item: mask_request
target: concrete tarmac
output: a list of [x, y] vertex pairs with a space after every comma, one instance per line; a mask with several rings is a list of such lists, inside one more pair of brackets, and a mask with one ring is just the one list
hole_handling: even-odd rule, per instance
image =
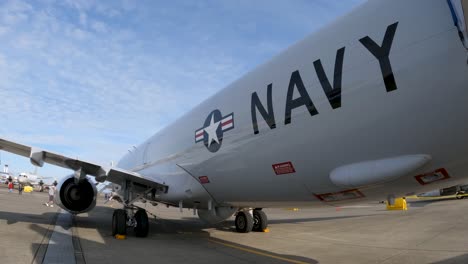
[[48, 201], [48, 197], [47, 193], [41, 192], [23, 193], [21, 196], [16, 189], [10, 194], [7, 188], [2, 184], [0, 187], [0, 263], [31, 263], [35, 258], [40, 259], [44, 258], [48, 243], [48, 239], [54, 226], [55, 221], [58, 211], [57, 207], [47, 207], [43, 204]]
[[[64, 259], [58, 260], [52, 254], [60, 253], [74, 259], [65, 263], [224, 263], [382, 263], [435, 263], [439, 264], [468, 263], [468, 199], [461, 200], [421, 201], [410, 202], [409, 211], [386, 211], [384, 205], [378, 203], [338, 208], [331, 207], [293, 210], [281, 209], [264, 209], [270, 220], [269, 233], [235, 234], [233, 219], [214, 227], [201, 224], [192, 212], [186, 209], [181, 213], [175, 208], [146, 205], [148, 211], [158, 216], [150, 221], [150, 235], [146, 238], [135, 238], [131, 229], [125, 241], [112, 238], [110, 228], [113, 209], [119, 206], [114, 202], [105, 204], [100, 196], [97, 208], [88, 213], [72, 217], [72, 227], [60, 222], [69, 217], [56, 207], [52, 208], [42, 205], [48, 199], [45, 193], [8, 193], [7, 189], [0, 187], [0, 263], [41, 263], [45, 260], [49, 263], [64, 263]], [[61, 238], [60, 244], [54, 241], [59, 234]], [[57, 218], [60, 224], [55, 226]]]

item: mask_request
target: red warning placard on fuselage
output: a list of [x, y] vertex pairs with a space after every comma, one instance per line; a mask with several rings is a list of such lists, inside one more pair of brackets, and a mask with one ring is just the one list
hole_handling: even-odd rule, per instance
[[296, 172], [291, 162], [289, 161], [287, 162], [286, 162], [275, 164], [272, 165], [274, 171], [276, 175], [278, 175], [294, 173]]
[[366, 196], [363, 193], [357, 189], [350, 189], [352, 190], [347, 190], [339, 192], [333, 193], [315, 194], [316, 197], [320, 200], [326, 202], [331, 202], [340, 201], [344, 200], [362, 198]]
[[416, 176], [415, 177], [416, 180], [422, 185], [424, 185], [432, 183], [437, 181], [444, 180], [450, 178], [450, 177], [447, 171], [443, 168], [440, 168], [432, 172]]
[[210, 183], [208, 176], [201, 176], [200, 175], [199, 180], [201, 184], [205, 184]]

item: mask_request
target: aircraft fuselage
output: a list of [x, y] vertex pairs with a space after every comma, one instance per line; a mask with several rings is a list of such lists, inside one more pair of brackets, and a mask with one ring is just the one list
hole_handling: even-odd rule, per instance
[[[240, 207], [259, 207], [282, 206], [289, 204], [310, 205], [384, 199], [389, 196], [403, 196], [433, 189], [465, 180], [468, 170], [468, 143], [465, 139], [468, 129], [467, 115], [468, 81], [467, 51], [461, 42], [446, 1], [370, 1], [329, 26], [308, 37], [214, 95], [168, 127], [160, 131], [123, 158], [118, 166], [145, 175], [170, 186], [166, 194], [161, 195], [160, 199], [175, 205], [182, 201], [185, 207], [208, 208], [210, 201], [218, 205], [230, 205]], [[341, 175], [340, 168], [348, 169], [356, 174]], [[353, 177], [348, 186], [340, 177]], [[361, 175], [368, 174], [364, 180], [355, 180]], [[413, 157], [423, 157], [418, 161], [413, 161]]]

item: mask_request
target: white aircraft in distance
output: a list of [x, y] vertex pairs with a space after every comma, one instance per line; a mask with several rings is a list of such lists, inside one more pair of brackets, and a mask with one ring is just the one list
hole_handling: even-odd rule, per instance
[[40, 176], [35, 173], [31, 173], [24, 172], [20, 173], [16, 180], [20, 183], [33, 186], [35, 185], [39, 185], [40, 180], [51, 179], [51, 177], [46, 177]]
[[7, 172], [0, 172], [0, 183], [6, 183], [10, 177], [13, 179], [13, 177], [11, 177], [11, 174]]
[[86, 179], [86, 175], [94, 176], [98, 182], [107, 181], [118, 184], [123, 209], [114, 210], [112, 226], [113, 234], [125, 234], [128, 226], [133, 227], [137, 236], [146, 236], [148, 232], [148, 218], [145, 210], [137, 208], [134, 203], [141, 200], [160, 203], [181, 208], [195, 208], [200, 219], [210, 223], [220, 222], [235, 214], [235, 225], [238, 232], [266, 229], [268, 219], [261, 208], [292, 206], [336, 205], [388, 199], [391, 204], [395, 198], [465, 182], [468, 174], [468, 71], [467, 0], [433, 0], [396, 1], [374, 0], [366, 3], [295, 45], [214, 95], [124, 156], [116, 166], [110, 168], [4, 139], [0, 139], [0, 148], [27, 157], [34, 164], [40, 166], [45, 162], [70, 169], [75, 172], [59, 182], [57, 200], [61, 207], [75, 214], [90, 211], [96, 204], [96, 187]]

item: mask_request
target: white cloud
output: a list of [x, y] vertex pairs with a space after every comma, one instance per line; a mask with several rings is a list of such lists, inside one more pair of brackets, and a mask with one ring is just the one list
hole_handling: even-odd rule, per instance
[[99, 33], [107, 33], [108, 31], [107, 27], [103, 22], [99, 21], [93, 21], [91, 25], [91, 28], [95, 31]]
[[18, 24], [27, 21], [29, 14], [32, 10], [32, 6], [22, 1], [7, 1], [0, 7], [2, 7], [0, 13], [0, 21], [1, 21], [5, 24], [10, 26]]
[[79, 19], [81, 26], [86, 27], [87, 27], [87, 14], [84, 12], [79, 12]]

